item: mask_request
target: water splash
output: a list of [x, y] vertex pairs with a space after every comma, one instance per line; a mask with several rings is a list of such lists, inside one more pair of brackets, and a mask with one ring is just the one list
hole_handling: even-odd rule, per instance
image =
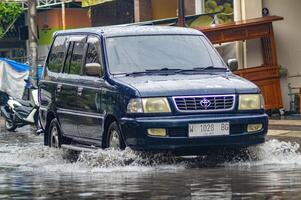
[[0, 166], [16, 167], [22, 170], [52, 172], [75, 173], [124, 171], [130, 171], [179, 170], [187, 168], [199, 168], [216, 166], [223, 167], [245, 167], [275, 165], [292, 165], [297, 166], [301, 165], [301, 155], [299, 151], [300, 144], [292, 142], [285, 142], [274, 139], [268, 141], [264, 144], [254, 147], [249, 148], [244, 158], [237, 156], [232, 159], [227, 161], [218, 159], [224, 155], [215, 155], [185, 158], [181, 157], [176, 157], [165, 154], [150, 154], [132, 151], [129, 147], [124, 151], [119, 151], [111, 149], [100, 150], [90, 153], [83, 153], [75, 154], [67, 150], [53, 149], [42, 145], [42, 137], [29, 136], [25, 134], [17, 140], [7, 134], [13, 141], [3, 143], [5, 138], [1, 138], [0, 147]]
[[93, 172], [101, 172], [124, 171], [161, 171], [165, 170], [170, 171], [185, 169], [185, 163], [178, 160], [178, 158], [167, 154], [153, 154], [138, 152], [132, 150], [127, 147], [124, 151], [120, 151], [112, 149], [99, 150], [91, 153], [80, 153], [77, 160], [76, 164], [81, 164], [92, 169]]
[[81, 153], [76, 163], [81, 163], [92, 168], [100, 168], [105, 169], [117, 167], [135, 167], [146, 167], [159, 168], [163, 166], [168, 166], [171, 168], [197, 168], [217, 166], [229, 167], [238, 166], [246, 166], [250, 167], [254, 166], [277, 165], [301, 165], [301, 153], [298, 151], [300, 146], [298, 143], [281, 141], [274, 139], [268, 141], [264, 144], [249, 148], [246, 151], [236, 155], [229, 155], [228, 152], [224, 152], [220, 155], [214, 155], [184, 158], [182, 157], [176, 157], [165, 154], [151, 154], [141, 153], [133, 151], [128, 148], [124, 151], [118, 151], [111, 149], [101, 150], [91, 153]]
[[301, 154], [299, 151], [300, 146], [298, 143], [294, 142], [288, 142], [280, 141], [275, 139], [271, 139], [265, 143], [264, 144], [249, 148], [247, 153], [248, 155], [248, 159], [241, 161], [233, 160], [224, 164], [226, 166], [245, 166], [249, 167], [253, 166], [276, 165], [300, 165], [301, 167]]

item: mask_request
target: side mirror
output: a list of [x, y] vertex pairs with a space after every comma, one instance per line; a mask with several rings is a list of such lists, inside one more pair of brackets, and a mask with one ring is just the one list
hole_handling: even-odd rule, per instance
[[238, 63], [237, 59], [229, 59], [227, 62], [227, 64], [229, 68], [231, 71], [235, 71], [238, 70]]
[[85, 74], [88, 76], [96, 76], [98, 77], [103, 75], [103, 73], [101, 65], [98, 63], [87, 63], [85, 66]]

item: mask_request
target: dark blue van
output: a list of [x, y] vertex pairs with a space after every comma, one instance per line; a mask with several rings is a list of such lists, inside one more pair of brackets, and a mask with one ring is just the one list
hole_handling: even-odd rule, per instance
[[268, 127], [268, 118], [264, 111], [264, 103], [258, 87], [252, 83], [238, 76], [232, 74], [207, 38], [199, 31], [187, 28], [155, 26], [113, 26], [62, 31], [56, 32], [43, 72], [39, 87], [40, 111], [40, 117], [45, 130], [44, 143], [52, 147], [61, 147], [73, 149], [90, 148], [116, 148], [123, 149], [127, 147], [136, 150], [161, 152], [168, 151], [184, 154], [198, 154], [208, 150], [215, 150], [228, 147], [235, 148], [243, 148], [264, 142]]

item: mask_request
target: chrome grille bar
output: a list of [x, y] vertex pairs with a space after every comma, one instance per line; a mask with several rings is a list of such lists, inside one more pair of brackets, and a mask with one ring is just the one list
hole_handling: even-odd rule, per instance
[[175, 105], [178, 111], [183, 112], [212, 112], [225, 111], [229, 111], [234, 109], [235, 101], [235, 95], [206, 95], [202, 96], [178, 96], [172, 97]]

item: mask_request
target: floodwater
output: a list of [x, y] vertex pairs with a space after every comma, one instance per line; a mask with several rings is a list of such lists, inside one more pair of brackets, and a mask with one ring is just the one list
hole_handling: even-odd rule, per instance
[[42, 145], [42, 137], [31, 134], [30, 129], [26, 127], [19, 132], [11, 133], [0, 130], [0, 199], [137, 199], [272, 199], [301, 199], [301, 155], [298, 151], [299, 144], [292, 142], [283, 142], [273, 139], [260, 146], [249, 149], [249, 159], [242, 161], [238, 158], [231, 161], [218, 161], [214, 158], [178, 158], [160, 155], [153, 156], [139, 154], [128, 149], [122, 152], [110, 150], [81, 154], [77, 158], [69, 152], [57, 149], [51, 149]]

